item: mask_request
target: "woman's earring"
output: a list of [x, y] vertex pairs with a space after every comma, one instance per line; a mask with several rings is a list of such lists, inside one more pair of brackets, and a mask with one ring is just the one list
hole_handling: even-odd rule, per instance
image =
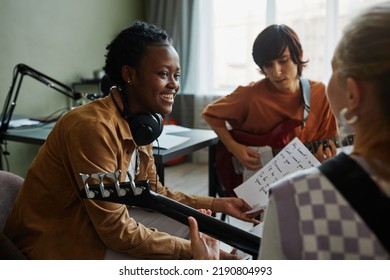
[[347, 115], [348, 110], [347, 108], [343, 108], [340, 112], [339, 114], [340, 118], [340, 119], [342, 122], [343, 123], [349, 124], [350, 125], [355, 124], [358, 120], [358, 116], [354, 116], [350, 119], [348, 120], [346, 117], [346, 113]]

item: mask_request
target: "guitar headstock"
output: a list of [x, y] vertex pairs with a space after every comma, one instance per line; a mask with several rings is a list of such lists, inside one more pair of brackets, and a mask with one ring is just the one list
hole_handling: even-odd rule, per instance
[[[134, 198], [143, 194], [145, 190], [149, 191], [150, 189], [149, 181], [140, 181], [134, 182], [129, 174], [130, 182], [120, 182], [119, 180], [121, 173], [120, 169], [118, 171], [111, 173], [103, 173], [105, 172], [88, 174], [80, 173], [79, 174], [84, 184], [84, 188], [82, 189], [80, 193], [83, 198], [107, 201], [126, 204], [129, 204], [129, 199]], [[91, 179], [98, 182], [98, 184], [90, 184]]]

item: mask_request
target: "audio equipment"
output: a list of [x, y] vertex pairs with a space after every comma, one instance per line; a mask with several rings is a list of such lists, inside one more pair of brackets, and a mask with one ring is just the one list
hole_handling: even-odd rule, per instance
[[[150, 144], [154, 141], [161, 135], [163, 128], [163, 119], [161, 115], [157, 113], [146, 113], [142, 112], [133, 114], [129, 108], [126, 94], [117, 86], [123, 105], [123, 112], [119, 107], [115, 100], [114, 96], [111, 94], [113, 100], [115, 105], [123, 118], [127, 120], [135, 142], [139, 146], [144, 146]], [[116, 87], [111, 87], [110, 91], [112, 92], [112, 89]]]
[[151, 143], [157, 139], [161, 135], [163, 128], [163, 120], [161, 115], [156, 113], [137, 113], [135, 114], [131, 114], [127, 120], [131, 129], [134, 140], [138, 146], [142, 146], [147, 145]]

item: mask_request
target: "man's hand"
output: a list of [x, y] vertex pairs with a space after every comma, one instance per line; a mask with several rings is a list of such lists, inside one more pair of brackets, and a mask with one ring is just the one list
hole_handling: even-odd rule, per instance
[[320, 144], [317, 150], [314, 154], [314, 155], [321, 163], [325, 161], [330, 158], [334, 157], [337, 153], [337, 148], [334, 142], [335, 141], [329, 140], [328, 143], [329, 145], [326, 147], [325, 148], [323, 144]]
[[250, 170], [257, 170], [261, 168], [262, 167], [260, 157], [261, 157], [260, 153], [259, 153], [252, 149], [247, 146], [240, 144], [237, 141], [235, 144], [231, 146], [230, 151], [240, 163], [241, 165]]

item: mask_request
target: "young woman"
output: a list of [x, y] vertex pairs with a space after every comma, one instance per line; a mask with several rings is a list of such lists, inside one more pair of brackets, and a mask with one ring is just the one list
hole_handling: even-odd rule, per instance
[[244, 213], [251, 208], [242, 200], [235, 198], [216, 198], [186, 195], [182, 193], [172, 192], [158, 181], [153, 157], [152, 142], [161, 132], [161, 116], [171, 112], [175, 97], [180, 87], [179, 81], [180, 73], [179, 57], [165, 31], [155, 26], [142, 22], [136, 22], [131, 26], [121, 31], [107, 47], [105, 71], [114, 86], [108, 96], [70, 111], [58, 121], [34, 160], [29, 170], [5, 229], [5, 233], [29, 259], [88, 259], [121, 258], [186, 259], [192, 257], [187, 227], [160, 214], [120, 204], [80, 198], [79, 191], [85, 187], [79, 173], [89, 174], [121, 170], [120, 181], [126, 181], [126, 174], [136, 180], [149, 180], [153, 191], [196, 208], [210, 209], [214, 212], [223, 212], [249, 222], [255, 221]]
[[[326, 99], [324, 83], [309, 80], [310, 97], [305, 101], [301, 79], [303, 69], [306, 63], [303, 59], [303, 51], [298, 36], [292, 29], [285, 25], [271, 25], [262, 31], [257, 37], [253, 45], [253, 58], [265, 78], [245, 86], [239, 86], [234, 92], [211, 103], [204, 109], [203, 114], [204, 119], [216, 133], [228, 152], [237, 159], [242, 166], [250, 170], [258, 170], [261, 166], [260, 159], [262, 155], [248, 147], [251, 135], [256, 136], [254, 146], [270, 146], [274, 149], [281, 148], [297, 136], [304, 144], [333, 137], [338, 134], [337, 124]], [[225, 180], [228, 170], [232, 171], [226, 163], [231, 163], [231, 158], [219, 157], [224, 149], [220, 148], [217, 158], [217, 171], [228, 195], [234, 195], [231, 189], [243, 181], [239, 178], [233, 187], [231, 182], [235, 177]], [[333, 156], [336, 152], [335, 144], [330, 140], [330, 147], [325, 147], [321, 144], [315, 152], [315, 156], [321, 161]], [[250, 135], [241, 139], [235, 135], [241, 132]], [[228, 130], [226, 123], [230, 126], [232, 130]]]
[[[270, 201], [265, 214], [264, 228], [259, 257], [261, 259], [390, 259], [390, 234], [388, 227], [384, 226], [382, 216], [389, 212], [390, 204], [390, 115], [389, 79], [390, 67], [390, 1], [366, 9], [347, 26], [334, 54], [332, 62], [333, 73], [328, 86], [327, 94], [332, 110], [342, 124], [351, 126], [356, 133], [356, 139], [351, 155], [341, 154], [326, 162], [320, 167], [298, 172], [276, 183], [271, 190]], [[215, 246], [207, 236], [199, 236], [196, 230], [196, 221], [190, 217], [191, 233], [199, 247], [194, 247], [194, 255], [205, 252], [205, 248], [212, 252], [208, 246]], [[216, 254], [210, 254], [208, 258], [215, 258]], [[340, 175], [336, 173], [343, 169]], [[339, 180], [344, 183], [338, 185]]]

